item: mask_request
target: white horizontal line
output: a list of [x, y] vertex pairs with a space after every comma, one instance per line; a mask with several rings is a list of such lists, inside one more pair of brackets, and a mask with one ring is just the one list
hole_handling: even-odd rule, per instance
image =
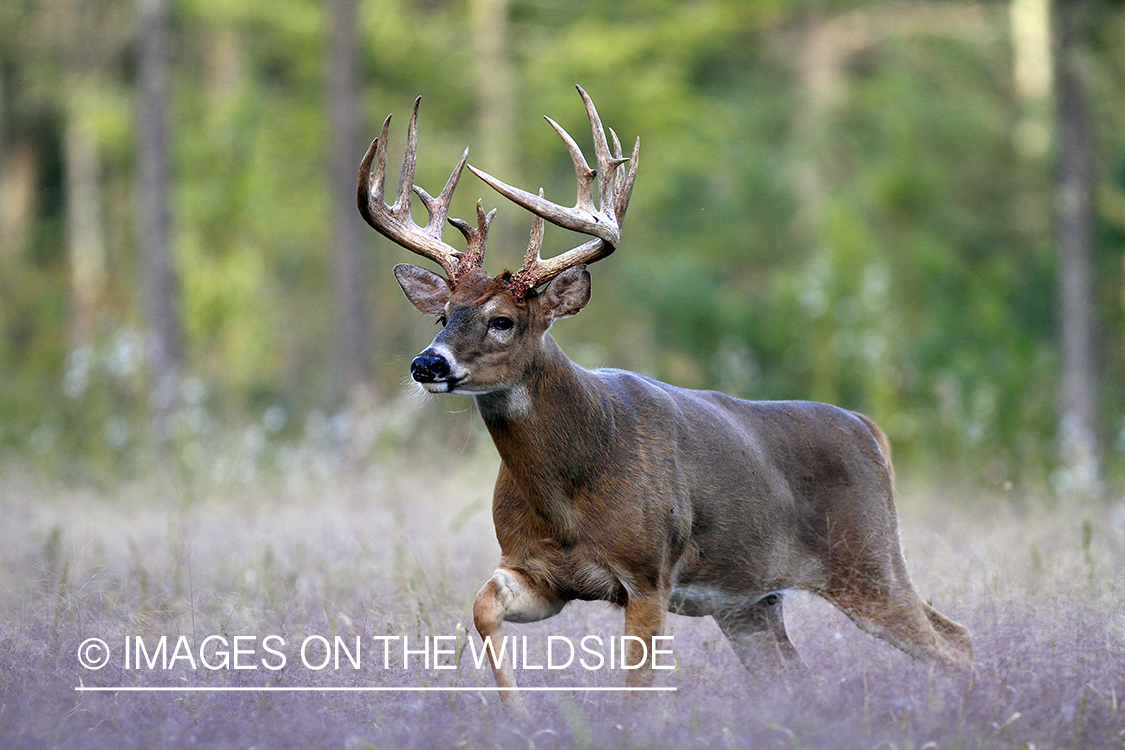
[[453, 686], [449, 687], [427, 686], [386, 687], [376, 686], [338, 686], [316, 687], [281, 686], [216, 686], [212, 687], [200, 686], [151, 686], [77, 686], [73, 689], [78, 692], [514, 692], [677, 692], [677, 687], [615, 687], [611, 686], [577, 687], [478, 687]]

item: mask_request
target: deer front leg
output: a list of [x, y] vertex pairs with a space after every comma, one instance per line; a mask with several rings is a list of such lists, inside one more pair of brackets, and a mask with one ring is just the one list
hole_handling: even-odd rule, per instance
[[626, 685], [630, 687], [647, 686], [651, 684], [653, 677], [652, 667], [654, 659], [653, 652], [654, 644], [653, 637], [662, 635], [668, 608], [668, 592], [664, 591], [641, 597], [631, 598], [625, 608], [625, 635], [641, 639], [628, 641], [627, 659], [624, 663], [631, 666], [643, 662], [642, 666], [626, 671]]
[[[515, 650], [501, 651], [503, 643], [503, 624], [505, 620], [521, 623], [538, 621], [556, 615], [567, 603], [545, 586], [536, 582], [524, 573], [501, 565], [495, 571], [493, 576], [479, 591], [474, 604], [474, 624], [485, 645], [492, 667], [497, 686], [505, 689], [500, 692], [501, 701], [516, 707], [522, 707], [516, 688], [513, 665]], [[498, 655], [507, 653], [507, 658], [499, 659]]]

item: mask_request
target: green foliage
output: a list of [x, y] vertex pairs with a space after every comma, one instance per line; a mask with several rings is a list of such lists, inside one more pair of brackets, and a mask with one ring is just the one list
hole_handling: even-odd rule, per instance
[[[573, 84], [580, 81], [624, 143], [642, 137], [641, 168], [621, 251], [595, 269], [595, 298], [588, 314], [558, 327], [559, 339], [583, 364], [627, 366], [690, 387], [719, 388], [746, 398], [820, 398], [869, 413], [888, 430], [900, 458], [931, 461], [993, 484], [1047, 481], [1054, 453], [1056, 354], [1051, 154], [1020, 148], [1020, 128], [1050, 108], [1020, 100], [1013, 89], [1005, 7], [980, 4], [981, 29], [972, 34], [878, 34], [838, 59], [832, 91], [811, 89], [805, 64], [811, 33], [853, 13], [886, 14], [880, 3], [741, 0], [562, 2], [516, 0], [510, 3], [509, 57], [516, 106], [507, 140], [521, 182], [565, 203], [574, 191], [566, 150], [538, 116], [547, 112], [585, 144], [589, 138]], [[325, 68], [326, 8], [311, 0], [238, 3], [183, 0], [176, 5], [173, 101], [174, 240], [190, 375], [209, 414], [221, 422], [255, 425], [275, 405], [296, 424], [340, 406], [333, 376], [334, 309], [326, 157]], [[118, 471], [139, 465], [130, 452], [148, 441], [144, 369], [114, 370], [121, 346], [144, 349], [133, 224], [132, 64], [125, 3], [107, 3], [93, 26], [118, 30], [77, 56], [37, 4], [13, 1], [0, 12], [0, 176], [30, 154], [32, 200], [26, 232], [0, 231], [0, 445], [61, 468], [75, 455]], [[466, 144], [472, 158], [486, 150], [476, 127], [477, 73], [470, 0], [439, 3], [371, 0], [360, 6], [362, 104], [368, 137], [393, 112], [390, 173], [396, 170], [411, 99], [422, 93], [418, 184], [435, 193]], [[1125, 28], [1119, 8], [1099, 5], [1087, 52], [1098, 146], [1098, 296], [1107, 437], [1125, 436], [1125, 320], [1121, 252], [1125, 244], [1125, 140], [1120, 103], [1125, 76], [1117, 55]], [[77, 113], [90, 118], [100, 157], [108, 274], [95, 333], [73, 341], [63, 164], [66, 122]], [[429, 334], [389, 280], [389, 265], [409, 257], [372, 233], [369, 286], [381, 343], [379, 390], [389, 394], [405, 373], [405, 362]], [[478, 196], [499, 210], [494, 238], [519, 237], [529, 219], [467, 175], [452, 214], [467, 216]], [[490, 248], [490, 271], [515, 265], [523, 248], [497, 240]], [[546, 249], [568, 248], [573, 239], [551, 228]], [[11, 205], [20, 187], [12, 178], [0, 184], [0, 196]], [[921, 9], [957, 8], [918, 0]], [[193, 432], [179, 447], [200, 443]]]

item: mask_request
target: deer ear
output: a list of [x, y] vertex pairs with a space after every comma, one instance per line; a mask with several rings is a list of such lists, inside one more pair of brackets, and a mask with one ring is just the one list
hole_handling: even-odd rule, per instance
[[582, 310], [589, 301], [591, 294], [591, 277], [584, 264], [580, 264], [562, 273], [548, 284], [539, 296], [540, 303], [553, 319], [565, 318], [576, 314]]
[[409, 301], [423, 314], [437, 316], [443, 314], [452, 292], [448, 282], [440, 276], [420, 267], [409, 264], [397, 264], [392, 271]]

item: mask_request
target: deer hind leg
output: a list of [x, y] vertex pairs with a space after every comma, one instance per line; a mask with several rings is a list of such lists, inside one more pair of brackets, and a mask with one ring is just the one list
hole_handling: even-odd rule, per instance
[[803, 662], [789, 638], [785, 628], [783, 614], [783, 599], [781, 593], [772, 593], [750, 605], [715, 613], [714, 619], [746, 669], [752, 673], [761, 673], [763, 669], [774, 671], [787, 670], [803, 667]]
[[958, 666], [965, 668], [972, 665], [974, 657], [971, 637], [967, 628], [940, 613], [923, 601], [922, 606], [931, 626], [954, 650], [958, 656]]
[[939, 613], [923, 601], [910, 581], [900, 552], [896, 549], [889, 566], [868, 565], [861, 571], [853, 570], [850, 575], [837, 577], [822, 595], [839, 608], [861, 629], [890, 643], [911, 656], [926, 659], [957, 669], [968, 669], [974, 660], [970, 635], [965, 627]]
[[485, 649], [488, 653], [497, 686], [506, 689], [499, 693], [503, 702], [521, 708], [513, 667], [514, 649], [508, 651], [509, 657], [504, 657], [503, 644], [503, 624], [505, 620], [521, 623], [538, 621], [556, 615], [567, 603], [546, 587], [520, 572], [504, 566], [499, 566], [492, 577], [479, 591], [474, 604], [474, 624], [480, 636], [485, 642]]

